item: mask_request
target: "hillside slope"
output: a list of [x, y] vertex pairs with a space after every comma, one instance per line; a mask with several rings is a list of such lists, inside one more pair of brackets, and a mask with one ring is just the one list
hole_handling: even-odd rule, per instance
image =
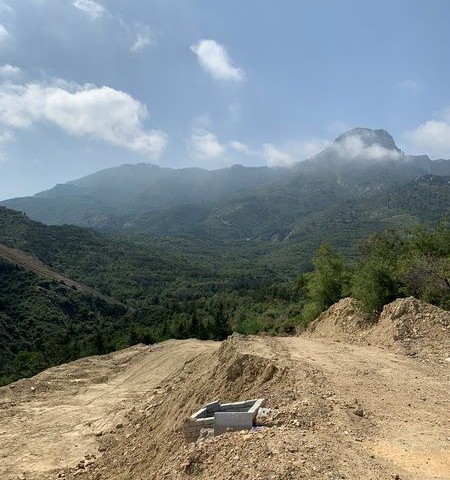
[[58, 282], [86, 295], [97, 297], [106, 303], [113, 305], [120, 305], [126, 308], [124, 304], [123, 304], [113, 297], [104, 295], [92, 288], [75, 281], [72, 279], [52, 269], [35, 257], [19, 250], [8, 247], [0, 243], [0, 258], [9, 263], [30, 271], [39, 276]]
[[[103, 357], [92, 357], [46, 371], [37, 376], [0, 389], [0, 432], [2, 439], [0, 475], [9, 480], [21, 475], [28, 480], [44, 480], [57, 478], [98, 480], [181, 479], [195, 478], [213, 480], [240, 478], [285, 480], [292, 479], [359, 479], [446, 480], [450, 475], [450, 447], [448, 439], [448, 364], [439, 364], [426, 358], [422, 361], [371, 346], [359, 346], [304, 337], [278, 338], [233, 336], [224, 342], [171, 341], [152, 347], [139, 346]], [[227, 433], [217, 438], [203, 437], [193, 444], [185, 445], [182, 435], [182, 422], [203, 404], [212, 400], [231, 401], [264, 396], [271, 411], [259, 420], [259, 428], [251, 432]]]

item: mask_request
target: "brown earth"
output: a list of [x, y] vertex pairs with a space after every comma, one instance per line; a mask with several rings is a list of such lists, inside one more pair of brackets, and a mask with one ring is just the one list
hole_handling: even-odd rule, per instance
[[317, 338], [324, 338], [359, 345], [372, 345], [387, 349], [410, 356], [416, 356], [423, 360], [431, 360], [444, 363], [450, 359], [450, 312], [442, 310], [437, 307], [418, 300], [413, 297], [403, 298], [399, 299], [385, 306], [379, 317], [374, 319], [363, 313], [358, 307], [357, 301], [351, 298], [346, 298], [340, 301], [325, 312], [307, 328], [306, 336]]
[[[365, 344], [355, 345], [318, 338], [308, 336], [285, 338], [231, 336], [226, 342], [170, 341], [152, 347], [138, 346], [103, 357], [92, 357], [51, 369], [37, 376], [0, 389], [0, 478], [38, 480], [62, 478], [94, 480], [227, 479], [355, 479], [450, 480], [449, 362], [437, 362], [438, 351], [419, 350], [415, 357]], [[265, 397], [271, 413], [259, 419], [259, 427], [253, 431], [230, 433], [214, 438], [207, 435], [192, 444], [185, 444], [182, 435], [182, 422], [203, 404], [210, 400], [231, 401]], [[433, 339], [434, 344], [448, 340], [448, 332], [441, 329], [440, 340]], [[392, 308], [393, 313], [403, 310], [399, 303]], [[420, 342], [427, 343], [423, 328]], [[388, 343], [382, 348], [392, 348]]]

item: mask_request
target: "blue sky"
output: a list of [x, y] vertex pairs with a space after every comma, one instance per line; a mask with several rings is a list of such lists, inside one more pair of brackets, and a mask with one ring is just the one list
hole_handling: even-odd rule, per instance
[[126, 163], [149, 162], [171, 167], [194, 166], [217, 168], [239, 163], [246, 165], [287, 165], [314, 155], [345, 130], [358, 126], [387, 129], [406, 153], [427, 153], [433, 158], [450, 158], [450, 4], [449, 0], [279, 0], [220, 0], [0, 0], [0, 199], [30, 194], [101, 169]]

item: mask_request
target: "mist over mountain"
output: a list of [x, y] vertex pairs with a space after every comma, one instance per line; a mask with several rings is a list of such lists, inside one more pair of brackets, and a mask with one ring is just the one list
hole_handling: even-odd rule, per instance
[[[234, 166], [212, 171], [199, 168], [171, 169], [148, 164], [125, 165], [100, 171], [91, 175], [60, 185], [31, 197], [17, 198], [0, 202], [4, 206], [25, 212], [30, 218], [49, 224], [71, 224], [101, 228], [171, 234], [215, 235], [235, 238], [258, 237], [284, 239], [294, 234], [308, 215], [314, 215], [343, 203], [358, 209], [373, 196], [380, 197], [425, 175], [450, 175], [450, 160], [432, 160], [427, 156], [414, 156], [403, 154], [388, 131], [356, 128], [342, 134], [327, 148], [312, 158], [289, 167], [279, 168]], [[438, 206], [438, 214], [447, 212], [445, 204]]]

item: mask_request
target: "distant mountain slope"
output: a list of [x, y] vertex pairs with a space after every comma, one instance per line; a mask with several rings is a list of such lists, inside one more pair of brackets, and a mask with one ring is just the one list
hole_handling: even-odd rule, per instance
[[393, 188], [399, 188], [420, 177], [427, 175], [450, 175], [450, 160], [431, 161], [427, 156], [404, 155], [387, 131], [356, 128], [341, 135], [328, 148], [305, 162], [300, 162], [289, 168], [248, 168], [237, 165], [220, 170], [210, 171], [198, 168], [175, 169], [163, 168], [147, 164], [129, 165], [107, 169], [38, 194], [34, 196], [8, 200], [0, 203], [16, 210], [23, 211], [32, 218], [48, 224], [70, 224], [128, 231], [148, 231], [167, 234], [216, 235], [223, 236], [224, 232], [231, 232], [236, 238], [261, 237], [284, 238], [290, 234], [293, 226], [310, 214], [349, 201], [355, 204]]
[[40, 193], [32, 197], [17, 198], [0, 203], [5, 206], [24, 212], [33, 219], [49, 224], [72, 224], [99, 227], [112, 227], [121, 226], [126, 220], [126, 216], [178, 206], [218, 200], [234, 192], [269, 184], [279, 180], [287, 174], [284, 170], [262, 167], [248, 168], [237, 165], [225, 169], [210, 171], [198, 168], [170, 169], [147, 164], [136, 164], [107, 169]]

